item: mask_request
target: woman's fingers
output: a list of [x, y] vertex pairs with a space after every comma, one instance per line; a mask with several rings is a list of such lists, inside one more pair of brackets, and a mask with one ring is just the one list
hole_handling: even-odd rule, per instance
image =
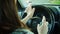
[[28, 12], [29, 7], [27, 7], [24, 12], [27, 13], [27, 10]]
[[49, 24], [48, 23], [48, 21], [47, 23], [45, 16], [43, 16], [42, 23], [44, 26]]
[[42, 21], [42, 22], [46, 22], [46, 20], [45, 16], [43, 16]]
[[40, 25], [38, 23], [37, 28], [38, 31], [40, 29]]
[[34, 7], [32, 11], [33, 11], [34, 13], [35, 9]]
[[31, 9], [32, 6], [30, 2], [25, 10], [26, 13], [30, 11], [32, 8]]
[[37, 25], [37, 30], [38, 34], [40, 34], [41, 30], [40, 28], [40, 24]]
[[33, 8], [31, 12], [32, 13], [32, 17], [35, 11], [35, 8]]

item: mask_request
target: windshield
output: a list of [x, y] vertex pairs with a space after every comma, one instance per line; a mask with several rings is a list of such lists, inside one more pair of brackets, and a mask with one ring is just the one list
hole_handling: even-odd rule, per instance
[[35, 5], [46, 4], [59, 4], [60, 1], [58, 0], [31, 0], [31, 2]]
[[33, 4], [31, 5], [40, 5], [45, 4], [56, 5], [60, 5], [60, 0], [22, 0], [18, 0], [20, 4], [24, 7], [27, 7], [28, 3], [26, 2], [29, 1], [31, 3]]

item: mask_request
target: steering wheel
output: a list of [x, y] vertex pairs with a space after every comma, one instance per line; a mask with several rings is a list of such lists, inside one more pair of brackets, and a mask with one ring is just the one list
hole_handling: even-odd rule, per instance
[[32, 6], [32, 9], [34, 7], [35, 9], [35, 10], [34, 14], [32, 18], [28, 20], [27, 25], [30, 29], [31, 28], [34, 33], [37, 34], [37, 24], [40, 24], [41, 26], [42, 17], [45, 16], [47, 21], [49, 22], [48, 27], [48, 34], [50, 34], [50, 31], [51, 33], [54, 27], [54, 23], [55, 25], [54, 21], [55, 23], [54, 15], [49, 8], [46, 7], [41, 5], [38, 5], [36, 6]]

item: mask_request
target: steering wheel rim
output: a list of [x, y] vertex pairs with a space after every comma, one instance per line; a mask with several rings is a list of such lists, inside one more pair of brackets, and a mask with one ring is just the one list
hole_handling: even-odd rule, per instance
[[[40, 11], [42, 9], [42, 10], [45, 10], [49, 15], [48, 17], [50, 17], [50, 19], [51, 20], [48, 25], [49, 27], [48, 27], [49, 30], [48, 30], [48, 34], [49, 34], [53, 29], [55, 24], [56, 24], [54, 23], [55, 21], [53, 13], [51, 11], [49, 8], [47, 8], [47, 7], [40, 5], [38, 6], [38, 5], [37, 6], [31, 6], [34, 7], [36, 9], [35, 12], [37, 12], [38, 9]], [[35, 30], [33, 27], [33, 25], [32, 25], [33, 23], [32, 22], [30, 23], [30, 26], [29, 25], [27, 21], [27, 25], [31, 28]], [[42, 15], [46, 17], [46, 15]], [[35, 17], [34, 14], [33, 17]], [[31, 25], [32, 27], [30, 27]], [[52, 22], [50, 23], [50, 22]], [[30, 21], [31, 21], [31, 20]], [[47, 20], [48, 21], [48, 20]]]

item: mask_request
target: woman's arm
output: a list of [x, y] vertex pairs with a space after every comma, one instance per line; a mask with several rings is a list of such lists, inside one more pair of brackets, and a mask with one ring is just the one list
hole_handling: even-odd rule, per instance
[[17, 29], [13, 32], [10, 34], [34, 34], [34, 33], [27, 29], [23, 29], [19, 28]]
[[35, 8], [32, 8], [31, 4], [30, 2], [27, 8], [26, 7], [25, 13], [27, 13], [27, 16], [23, 19], [21, 20], [25, 25], [29, 19], [32, 18], [33, 14], [34, 14]]

